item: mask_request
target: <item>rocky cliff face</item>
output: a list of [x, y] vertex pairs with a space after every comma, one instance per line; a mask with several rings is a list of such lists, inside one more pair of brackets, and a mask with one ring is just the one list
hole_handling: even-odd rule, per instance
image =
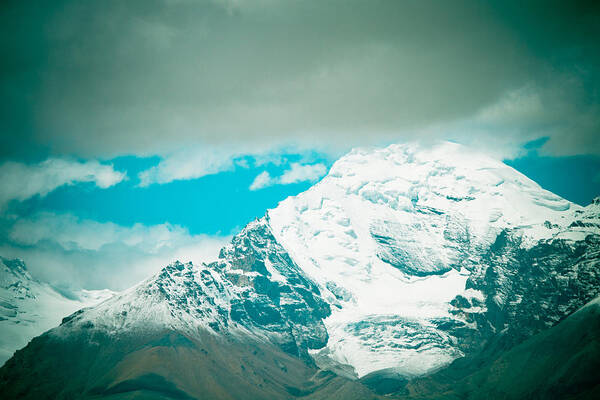
[[263, 218], [252, 223], [233, 239], [230, 245], [223, 249], [217, 261], [208, 265], [208, 268], [221, 271], [229, 281], [239, 289], [239, 297], [232, 301], [230, 314], [231, 320], [238, 323], [251, 330], [266, 331], [270, 337], [277, 335], [284, 349], [292, 354], [308, 358], [308, 349], [321, 348], [327, 343], [328, 335], [322, 320], [331, 314], [330, 305], [322, 299], [320, 289], [302, 271], [290, 257], [286, 250], [273, 237], [267, 218]]
[[118, 334], [131, 330], [141, 331], [174, 328], [189, 335], [207, 332], [217, 335], [246, 336], [276, 344], [287, 353], [309, 360], [308, 349], [323, 347], [327, 342], [327, 333], [322, 320], [331, 314], [329, 304], [321, 298], [319, 288], [307, 278], [285, 251], [273, 238], [265, 218], [250, 224], [232, 240], [231, 244], [222, 249], [218, 261], [198, 266], [176, 262], [167, 266], [155, 276], [137, 286], [90, 310], [83, 310], [65, 319], [56, 332], [66, 336], [78, 330], [90, 328], [106, 330]]
[[565, 221], [563, 226], [546, 222], [543, 226], [549, 231], [553, 231], [550, 238], [541, 239], [534, 244], [525, 242], [519, 231], [503, 230], [482, 257], [481, 265], [473, 269], [466, 283], [466, 288], [480, 294], [470, 299], [459, 294], [451, 303], [451, 312], [468, 322], [476, 324], [477, 330], [459, 338], [468, 349], [468, 341], [477, 342], [476, 348], [481, 348], [482, 342], [498, 334], [506, 336], [506, 346], [513, 345], [536, 333], [553, 326], [600, 294], [600, 237], [598, 233], [600, 208], [597, 200], [584, 209], [577, 209], [572, 215], [572, 220]]

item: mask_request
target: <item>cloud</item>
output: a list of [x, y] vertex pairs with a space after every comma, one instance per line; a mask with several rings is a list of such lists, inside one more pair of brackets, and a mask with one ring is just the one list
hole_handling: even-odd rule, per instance
[[183, 227], [166, 223], [152, 226], [137, 224], [127, 227], [108, 222], [99, 222], [70, 215], [42, 212], [30, 217], [17, 219], [13, 225], [6, 228], [7, 232], [6, 239], [0, 242], [0, 254], [6, 257], [19, 257], [25, 260], [34, 275], [58, 286], [75, 286], [87, 288], [109, 288], [115, 290], [120, 290], [128, 287], [151, 275], [168, 263], [176, 259], [198, 263], [212, 261], [217, 257], [219, 249], [231, 238], [224, 236], [192, 235]]
[[91, 182], [100, 188], [108, 188], [126, 179], [126, 173], [114, 170], [113, 165], [102, 164], [94, 160], [82, 162], [60, 159], [49, 159], [38, 164], [30, 165], [9, 161], [0, 165], [0, 209], [12, 200], [22, 201], [37, 195], [44, 196], [59, 187], [82, 182]]
[[311, 165], [302, 165], [298, 163], [292, 163], [290, 169], [285, 171], [279, 180], [279, 183], [284, 184], [289, 184], [306, 181], [315, 181], [321, 177], [326, 174], [327, 170], [326, 166], [320, 163]]
[[204, 176], [232, 170], [236, 167], [236, 162], [235, 158], [242, 154], [237, 151], [227, 150], [223, 148], [211, 148], [202, 147], [191, 150], [187, 149], [170, 154], [161, 160], [159, 164], [141, 172], [138, 175], [142, 187], [154, 184], [164, 184], [176, 180], [183, 180], [196, 179]]
[[[174, 1], [125, 2], [110, 0], [99, 2], [14, 2], [5, 7], [0, 19], [5, 31], [0, 43], [6, 62], [0, 71], [0, 131], [8, 133], [0, 138], [0, 155], [16, 159], [35, 150], [97, 158], [126, 154], [169, 154], [192, 145], [230, 146], [233, 142], [248, 145], [299, 142], [348, 147], [390, 141], [448, 138], [446, 126], [462, 124], [482, 143], [514, 143], [515, 148], [544, 129], [550, 138], [545, 148], [551, 153], [600, 153], [594, 142], [600, 125], [600, 41], [599, 8], [572, 2], [517, 2], [437, 1], [359, 2], [214, 1], [210, 2]], [[516, 110], [501, 105], [522, 89], [541, 106], [530, 115], [530, 124], [513, 130], [510, 119]], [[167, 164], [144, 174], [144, 182], [160, 182], [173, 174]], [[500, 106], [482, 123], [480, 111]], [[187, 170], [189, 177], [206, 172]], [[228, 164], [206, 168], [229, 168]]]
[[155, 184], [165, 184], [173, 181], [197, 179], [205, 176], [234, 170], [238, 167], [242, 168], [259, 167], [265, 165], [271, 165], [280, 166], [288, 162], [287, 156], [298, 157], [302, 160], [309, 161], [314, 154], [318, 154], [314, 148], [310, 150], [302, 146], [296, 145], [279, 146], [275, 144], [255, 145], [251, 146], [247, 145], [243, 146], [237, 145], [224, 146], [208, 145], [185, 146], [185, 148], [166, 154], [157, 165], [140, 172], [138, 176], [140, 181], [139, 185], [143, 187]]
[[600, 107], [591, 105], [586, 107], [576, 107], [577, 99], [581, 94], [577, 88], [557, 88], [552, 86], [544, 87], [528, 85], [514, 90], [508, 91], [495, 102], [483, 107], [472, 116], [436, 127], [435, 129], [443, 130], [448, 138], [497, 154], [500, 158], [513, 158], [523, 151], [522, 145], [536, 139], [547, 138], [540, 149], [540, 154], [556, 156], [566, 156], [576, 154], [600, 155], [600, 142], [596, 138], [600, 125]]
[[10, 233], [10, 239], [17, 243], [30, 246], [35, 245], [46, 240], [51, 240], [66, 250], [90, 250], [99, 251], [102, 247], [112, 243], [119, 242], [131, 247], [139, 247], [150, 253], [158, 252], [164, 246], [169, 246], [173, 242], [180, 242], [189, 236], [188, 232], [183, 228], [166, 224], [147, 226], [137, 223], [130, 227], [125, 227], [109, 222], [99, 222], [92, 220], [81, 219], [72, 215], [56, 215], [52, 213], [43, 212], [30, 219], [20, 219], [14, 224]]
[[285, 171], [280, 177], [273, 177], [266, 171], [261, 172], [253, 181], [249, 188], [251, 190], [257, 190], [277, 184], [281, 184], [284, 185], [308, 181], [314, 182], [327, 173], [327, 168], [323, 163], [311, 164], [291, 163], [290, 168]]
[[274, 184], [274, 181], [270, 174], [266, 171], [264, 171], [257, 175], [256, 177], [253, 181], [249, 188], [249, 190], [253, 191], [261, 189], [270, 186]]
[[140, 186], [144, 187], [154, 184], [165, 184], [173, 181], [197, 179], [205, 176], [234, 170], [236, 167], [249, 168], [247, 158], [252, 158], [257, 163], [269, 163], [278, 161], [277, 156], [280, 149], [261, 148], [246, 146], [205, 146], [189, 146], [167, 154], [162, 158], [159, 164], [139, 173]]

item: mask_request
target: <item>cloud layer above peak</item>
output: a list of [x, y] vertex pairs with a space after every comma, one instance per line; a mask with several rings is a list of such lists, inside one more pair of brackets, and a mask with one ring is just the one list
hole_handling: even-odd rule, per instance
[[[462, 1], [451, 2], [321, 1], [127, 1], [78, 2], [61, 0], [53, 2], [15, 2], [3, 6], [0, 18], [5, 34], [0, 41], [7, 62], [0, 71], [0, 129], [11, 134], [0, 139], [1, 156], [16, 158], [38, 147], [59, 155], [74, 154], [83, 157], [105, 158], [125, 154], [167, 154], [192, 144], [225, 146], [233, 143], [247, 145], [298, 142], [349, 147], [377, 142], [438, 138], [516, 146], [542, 136], [551, 137], [544, 149], [555, 154], [600, 153], [600, 143], [594, 140], [600, 126], [600, 31], [598, 6], [558, 1], [494, 2]], [[162, 181], [161, 169], [149, 171], [145, 181]], [[515, 111], [522, 124], [515, 125]]]

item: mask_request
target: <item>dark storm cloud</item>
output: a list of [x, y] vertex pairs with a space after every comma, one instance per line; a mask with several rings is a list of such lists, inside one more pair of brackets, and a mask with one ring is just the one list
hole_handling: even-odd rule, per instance
[[582, 2], [502, 2], [484, 5], [480, 2], [314, 1], [201, 2], [165, 1], [40, 2], [16, 2], [2, 5], [1, 131], [3, 156], [24, 157], [37, 148], [56, 154], [106, 157], [126, 153], [165, 153], [190, 143], [220, 144], [294, 141], [369, 142], [375, 139], [406, 138], [416, 134], [437, 137], [476, 135], [482, 140], [520, 142], [549, 135], [546, 150], [558, 153], [600, 153], [599, 129], [600, 29], [598, 8]]

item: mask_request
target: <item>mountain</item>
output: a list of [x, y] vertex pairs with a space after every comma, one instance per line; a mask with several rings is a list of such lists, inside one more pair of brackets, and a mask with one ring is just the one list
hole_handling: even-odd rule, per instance
[[0, 256], [0, 364], [2, 364], [13, 355], [14, 351], [23, 347], [33, 338], [60, 323], [61, 319], [79, 309], [97, 304], [115, 294], [108, 290], [82, 290], [74, 294], [74, 298], [67, 298], [49, 285], [33, 278], [28, 271], [24, 262], [18, 259], [7, 259]]
[[[597, 241], [586, 242], [585, 237], [599, 238], [598, 204], [582, 208], [551, 193], [507, 165], [456, 144], [445, 143], [432, 147], [422, 147], [415, 144], [390, 146], [384, 149], [354, 151], [334, 164], [326, 178], [306, 192], [286, 200], [267, 214], [275, 237], [301, 267], [323, 290], [323, 296], [333, 305], [334, 314], [324, 322], [330, 337], [326, 347], [318, 352], [339, 363], [351, 365], [359, 377], [380, 369], [391, 368], [406, 376], [419, 375], [436, 369], [459, 357], [491, 333], [504, 329], [504, 321], [510, 325], [509, 307], [519, 314], [526, 304], [504, 291], [513, 290], [522, 295], [529, 281], [515, 282], [505, 276], [515, 269], [499, 252], [512, 250], [526, 253], [530, 257], [540, 257], [546, 245], [565, 257], [565, 264], [574, 261], [569, 252], [582, 252], [593, 259], [598, 249]], [[577, 263], [580, 275], [590, 271], [593, 286], [580, 292], [580, 278], [569, 275], [566, 265], [554, 279], [549, 276], [554, 270], [527, 277], [547, 280], [549, 292], [560, 283], [555, 280], [564, 276], [567, 287], [559, 290], [565, 301], [527, 310], [526, 321], [551, 311], [556, 316], [568, 314], [598, 294], [594, 265]], [[540, 297], [528, 299], [535, 303]]]
[[94, 307], [78, 311], [16, 353], [0, 371], [0, 387], [8, 398], [278, 398], [366, 398], [401, 392], [409, 383], [448, 369], [464, 360], [495, 359], [520, 343], [555, 325], [600, 294], [600, 199], [584, 208], [556, 196], [505, 164], [451, 142], [429, 147], [410, 144], [354, 151], [337, 161], [323, 180], [304, 193], [287, 199], [243, 229], [212, 263], [196, 265], [175, 262], [142, 283]]

